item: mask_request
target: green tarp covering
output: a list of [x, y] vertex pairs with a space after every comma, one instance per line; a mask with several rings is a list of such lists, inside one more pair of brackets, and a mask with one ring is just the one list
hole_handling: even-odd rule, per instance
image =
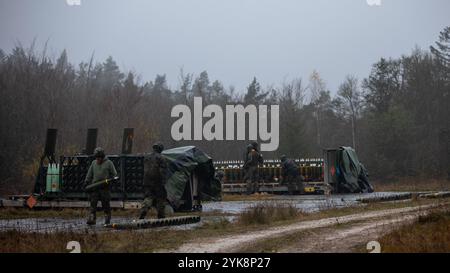
[[349, 147], [341, 147], [337, 159], [337, 170], [339, 182], [339, 191], [342, 192], [352, 193], [367, 192], [373, 192], [373, 188], [370, 184], [368, 180], [368, 175], [367, 171], [364, 167], [359, 161], [356, 153], [353, 148]]
[[185, 147], [179, 147], [163, 151], [162, 154], [168, 161], [168, 175], [166, 185], [168, 200], [173, 208], [177, 209], [186, 202], [185, 190], [190, 180], [191, 175], [195, 172], [198, 178], [198, 188], [200, 200], [219, 200], [221, 196], [221, 184], [214, 176], [215, 171], [212, 160], [208, 155], [196, 147], [194, 146], [187, 146]]

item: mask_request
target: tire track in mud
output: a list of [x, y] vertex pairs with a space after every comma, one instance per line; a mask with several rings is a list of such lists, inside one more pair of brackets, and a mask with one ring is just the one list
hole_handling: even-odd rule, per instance
[[315, 230], [302, 232], [299, 235], [300, 239], [293, 242], [288, 242], [283, 246], [277, 249], [277, 252], [284, 253], [347, 253], [357, 251], [365, 251], [365, 248], [357, 249], [359, 247], [364, 246], [369, 242], [377, 239], [384, 234], [399, 226], [411, 223], [418, 217], [417, 213], [398, 216], [394, 219], [382, 219], [376, 218], [357, 223], [351, 223], [343, 227], [335, 228], [331, 227]]
[[[365, 226], [356, 225], [357, 228], [335, 233], [335, 237], [328, 237], [329, 245], [334, 243], [334, 241], [345, 239], [355, 235], [361, 237], [361, 230], [367, 230], [376, 228], [382, 226], [398, 224], [406, 221], [410, 221], [421, 215], [427, 214], [432, 209], [442, 207], [442, 203], [429, 205], [401, 208], [366, 212], [343, 216], [300, 222], [283, 226], [275, 227], [264, 230], [213, 238], [201, 238], [196, 241], [184, 244], [172, 252], [193, 253], [205, 253], [218, 252], [223, 253], [232, 252], [236, 252], [258, 242], [271, 238], [271, 239], [284, 236], [303, 231], [312, 231], [324, 228], [329, 228], [337, 224], [347, 224], [364, 221], [370, 221]], [[293, 248], [295, 249], [286, 249], [287, 252], [291, 251], [302, 250]], [[320, 248], [316, 249], [311, 247], [312, 252], [321, 250]], [[323, 246], [322, 250], [327, 247]], [[317, 241], [312, 242], [317, 244]], [[394, 217], [394, 219], [388, 219]]]

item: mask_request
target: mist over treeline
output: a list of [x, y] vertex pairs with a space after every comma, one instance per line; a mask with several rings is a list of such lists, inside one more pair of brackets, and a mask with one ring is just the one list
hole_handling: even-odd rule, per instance
[[0, 96], [1, 100], [0, 117], [0, 171], [2, 175], [0, 190], [14, 192], [30, 190], [44, 147], [46, 128], [58, 128], [57, 155], [74, 154], [84, 149], [87, 128], [99, 128], [98, 145], [104, 147], [109, 154], [120, 153], [123, 129], [127, 127], [135, 128], [133, 153], [150, 152], [152, 142], [162, 141], [167, 148], [185, 145], [196, 145], [208, 153], [216, 160], [241, 160], [248, 141], [172, 141], [170, 130], [175, 118], [170, 117], [172, 106], [179, 104], [193, 105], [193, 96], [203, 97], [203, 105], [214, 104], [222, 106], [233, 104], [280, 105], [280, 142], [278, 151], [263, 153], [265, 158], [277, 158], [283, 154], [295, 158], [322, 157], [322, 149], [346, 146], [353, 146], [373, 178], [382, 179], [410, 176], [442, 177], [447, 176], [449, 160], [450, 100], [450, 26], [442, 31], [435, 45], [426, 50], [416, 48], [410, 53], [396, 59], [382, 58], [374, 64], [368, 78], [360, 79], [350, 75], [343, 79], [339, 89], [330, 91], [318, 72], [313, 71], [307, 79], [298, 78], [277, 86], [261, 86], [256, 78], [250, 79], [247, 90], [236, 90], [232, 87], [227, 87], [219, 80], [210, 79], [206, 70], [197, 75], [180, 71], [179, 84], [176, 88], [168, 88], [165, 75], [157, 75], [153, 81], [143, 83], [135, 71], [122, 71], [111, 56], [102, 62], [91, 59], [76, 65], [69, 62], [67, 53], [64, 49], [58, 58], [47, 57], [46, 49], [36, 50], [34, 44], [26, 48], [20, 45], [8, 52], [0, 50]]

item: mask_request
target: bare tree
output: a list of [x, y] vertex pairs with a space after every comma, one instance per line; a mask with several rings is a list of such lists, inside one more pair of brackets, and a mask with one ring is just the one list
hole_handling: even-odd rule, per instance
[[320, 148], [321, 144], [321, 110], [322, 112], [320, 101], [321, 93], [325, 92], [326, 88], [325, 83], [318, 72], [315, 69], [310, 76], [308, 89], [310, 90], [311, 96], [311, 104], [315, 104], [315, 112], [317, 139], [317, 144]]
[[345, 80], [340, 86], [338, 91], [338, 95], [343, 99], [345, 103], [344, 106], [347, 111], [350, 118], [352, 131], [352, 142], [353, 148], [357, 148], [356, 137], [356, 125], [359, 112], [361, 107], [362, 99], [361, 93], [358, 84], [358, 80], [355, 76], [348, 75]]

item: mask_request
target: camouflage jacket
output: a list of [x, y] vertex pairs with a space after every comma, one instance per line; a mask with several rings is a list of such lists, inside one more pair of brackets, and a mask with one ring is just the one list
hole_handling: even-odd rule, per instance
[[160, 182], [164, 184], [166, 179], [167, 165], [166, 159], [159, 153], [154, 152], [144, 158], [144, 186], [152, 186], [154, 182]]
[[281, 167], [282, 165], [282, 175], [285, 177], [290, 176], [295, 177], [299, 175], [299, 169], [297, 164], [291, 159], [287, 159], [286, 161], [282, 162]]
[[246, 162], [244, 164], [244, 168], [253, 167], [257, 167], [258, 165], [263, 163], [263, 158], [261, 154], [257, 151], [254, 149], [253, 149], [248, 153]]
[[85, 183], [88, 184], [92, 182], [96, 182], [102, 180], [110, 178], [117, 176], [117, 172], [112, 161], [106, 158], [105, 158], [102, 163], [103, 164], [98, 165], [96, 160], [93, 161], [90, 166], [87, 174], [85, 179]]

